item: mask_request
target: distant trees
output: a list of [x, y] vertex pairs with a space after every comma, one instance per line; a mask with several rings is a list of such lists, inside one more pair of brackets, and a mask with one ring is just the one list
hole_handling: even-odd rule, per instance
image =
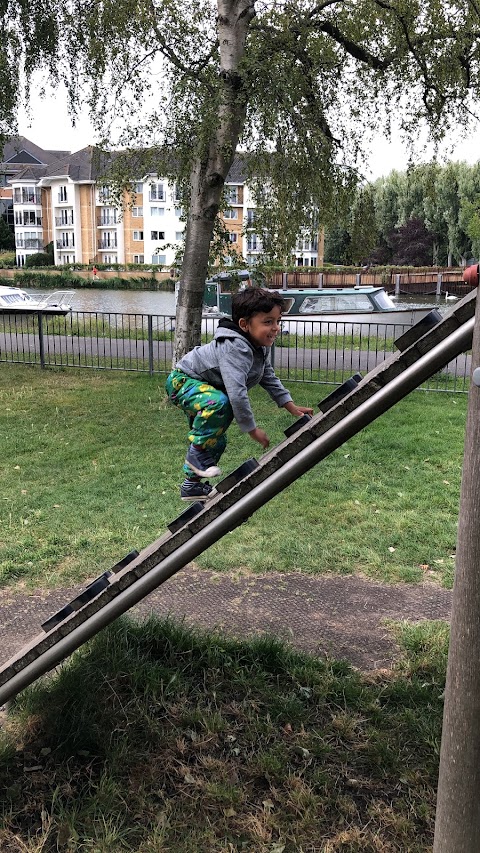
[[0, 251], [7, 251], [15, 248], [15, 238], [13, 233], [9, 227], [8, 224], [3, 216], [0, 216]]
[[465, 265], [471, 258], [480, 256], [480, 162], [472, 166], [462, 162], [451, 162], [444, 166], [434, 163], [413, 167], [402, 173], [394, 171], [370, 185], [359, 187], [348, 211], [339, 213], [333, 225], [327, 229], [325, 248], [325, 261], [346, 264], [373, 264], [444, 265], [448, 266]]

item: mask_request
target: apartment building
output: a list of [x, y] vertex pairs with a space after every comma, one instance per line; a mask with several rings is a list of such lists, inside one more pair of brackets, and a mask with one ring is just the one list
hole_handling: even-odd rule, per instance
[[[11, 194], [12, 216], [15, 232], [17, 265], [24, 266], [27, 256], [43, 250], [44, 245], [53, 241], [55, 263], [59, 265], [86, 264], [136, 264], [173, 266], [184, 239], [185, 220], [175, 184], [150, 173], [132, 181], [132, 190], [119, 203], [113, 198], [109, 187], [102, 183], [108, 165], [103, 154], [92, 145], [77, 152], [44, 152], [22, 137], [22, 148], [14, 153], [5, 146], [2, 165], [4, 188]], [[221, 214], [238, 260], [228, 257], [221, 259], [233, 266], [241, 262], [251, 266], [256, 263], [262, 251], [261, 241], [250, 227], [254, 224], [255, 206], [246, 181], [243, 158], [237, 155], [227, 178], [226, 187], [228, 204]], [[317, 260], [316, 245], [303, 239], [297, 248], [296, 262], [314, 266]]]
[[[51, 164], [69, 153], [61, 150], [44, 150], [21, 135], [7, 140], [1, 153], [0, 172], [0, 213], [8, 224], [14, 227], [18, 254], [31, 253], [40, 251], [48, 240], [48, 225], [42, 205], [42, 196], [38, 186], [38, 182], [45, 169]], [[13, 183], [21, 173], [25, 180], [14, 188]]]

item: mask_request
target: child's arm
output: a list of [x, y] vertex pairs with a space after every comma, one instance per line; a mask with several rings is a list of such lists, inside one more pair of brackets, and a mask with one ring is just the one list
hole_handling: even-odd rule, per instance
[[261, 444], [264, 449], [268, 448], [270, 441], [268, 436], [265, 431], [258, 427], [256, 427], [252, 430], [248, 432], [251, 438]]
[[286, 403], [283, 407], [291, 414], [297, 417], [301, 417], [304, 414], [313, 415], [313, 408], [305, 407], [299, 407], [292, 401]]

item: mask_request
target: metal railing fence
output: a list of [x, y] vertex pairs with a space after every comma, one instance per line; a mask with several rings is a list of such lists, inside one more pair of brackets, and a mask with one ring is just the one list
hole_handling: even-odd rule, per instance
[[[0, 314], [0, 362], [63, 368], [69, 367], [166, 374], [171, 370], [175, 318], [170, 315], [132, 314], [73, 311], [64, 316], [54, 316], [40, 312], [29, 315]], [[272, 350], [272, 357], [277, 375], [284, 381], [293, 382], [297, 381], [339, 385], [358, 371], [364, 376], [396, 351], [394, 341], [409, 327], [402, 324], [363, 323], [353, 324], [290, 319], [284, 326]], [[454, 360], [421, 387], [427, 391], [468, 392], [472, 358], [466, 353]], [[202, 322], [202, 343], [212, 339], [217, 321], [213, 318], [204, 318]]]

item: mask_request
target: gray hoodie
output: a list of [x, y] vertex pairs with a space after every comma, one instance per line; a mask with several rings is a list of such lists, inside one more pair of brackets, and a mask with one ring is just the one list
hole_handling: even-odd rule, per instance
[[256, 428], [256, 424], [247, 393], [249, 389], [258, 384], [267, 391], [280, 408], [292, 400], [291, 395], [276, 376], [271, 363], [270, 348], [255, 345], [232, 320], [224, 319], [219, 322], [213, 341], [205, 345], [196, 347], [182, 358], [175, 367], [191, 377], [205, 382], [226, 393], [230, 401], [234, 416], [242, 432], [249, 432]]

